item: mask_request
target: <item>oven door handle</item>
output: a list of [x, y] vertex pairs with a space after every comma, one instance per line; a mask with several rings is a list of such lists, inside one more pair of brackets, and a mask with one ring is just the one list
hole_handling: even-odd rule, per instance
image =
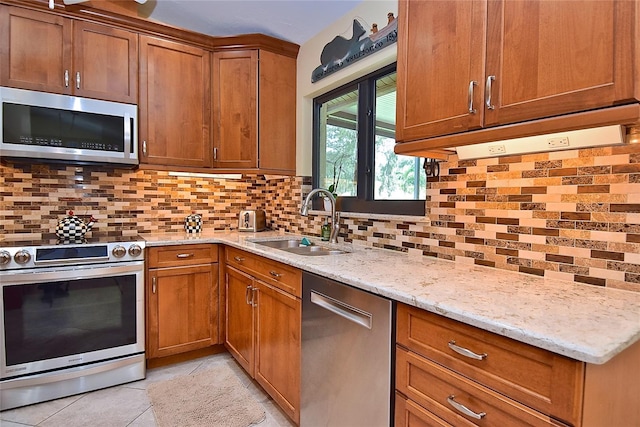
[[34, 264], [39, 265], [46, 265], [75, 264], [88, 263], [98, 261], [108, 261], [110, 256], [100, 256], [98, 257], [89, 257], [77, 259], [48, 260], [34, 260]]
[[25, 270], [14, 270], [0, 271], [0, 281], [3, 286], [8, 286], [53, 281], [82, 279], [113, 276], [129, 274], [144, 274], [144, 261], [131, 262], [116, 264], [106, 264], [82, 266], [62, 266], [58, 268], [53, 267], [29, 269]]

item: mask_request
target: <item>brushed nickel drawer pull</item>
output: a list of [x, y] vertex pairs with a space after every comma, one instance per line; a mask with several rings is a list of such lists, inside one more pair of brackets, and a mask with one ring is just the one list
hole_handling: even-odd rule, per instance
[[155, 294], [157, 289], [157, 278], [154, 276], [152, 279], [152, 293]]
[[281, 273], [277, 273], [277, 272], [272, 270], [272, 271], [269, 272], [272, 277], [276, 278], [276, 279], [281, 277], [282, 275]]
[[466, 357], [471, 358], [477, 360], [483, 360], [487, 357], [487, 353], [479, 354], [465, 348], [459, 346], [455, 344], [455, 340], [451, 340], [448, 344], [449, 348], [457, 353]]
[[243, 262], [245, 259], [241, 257], [237, 256], [234, 256], [234, 260], [237, 262]]
[[183, 253], [181, 254], [177, 254], [177, 258], [189, 258], [194, 256], [194, 254], [192, 253]]
[[486, 416], [485, 412], [476, 413], [471, 410], [465, 406], [455, 401], [455, 395], [451, 395], [447, 398], [447, 402], [455, 409], [461, 413], [468, 416], [479, 420]]

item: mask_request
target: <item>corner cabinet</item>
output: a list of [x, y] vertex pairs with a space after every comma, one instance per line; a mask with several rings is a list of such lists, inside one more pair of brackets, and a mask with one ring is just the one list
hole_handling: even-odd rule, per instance
[[293, 421], [298, 425], [300, 414], [301, 312], [302, 275], [300, 270], [235, 248], [225, 247], [225, 299], [226, 303], [225, 330], [225, 345], [236, 360], [264, 389]]
[[[634, 70], [638, 63], [638, 46], [633, 42], [638, 33], [638, 4], [637, 0], [553, 1], [496, 1], [476, 0], [461, 2], [399, 0], [399, 26], [397, 92], [398, 98], [396, 138], [399, 143], [424, 139], [423, 148], [440, 148], [454, 145], [455, 139], [437, 138], [429, 145], [429, 138], [626, 104], [638, 103], [640, 92]], [[397, 153], [410, 151], [410, 145], [396, 147]], [[482, 134], [478, 134], [475, 141], [484, 142]], [[544, 126], [538, 126], [538, 132], [546, 130]], [[497, 139], [500, 134], [494, 133], [490, 136]], [[509, 135], [518, 135], [515, 129]]]
[[629, 368], [640, 364], [640, 342], [603, 365], [587, 364], [452, 320], [414, 307], [397, 304], [395, 426], [402, 426], [581, 426], [586, 427], [638, 425], [640, 418], [637, 399], [640, 391], [637, 372], [630, 372]]
[[139, 142], [142, 163], [161, 165], [196, 167], [210, 167], [212, 158], [210, 138], [210, 53], [198, 47], [149, 36], [140, 36], [140, 133]]
[[58, 15], [10, 6], [0, 5], [0, 53], [4, 59], [0, 63], [0, 84], [4, 86], [136, 104], [138, 95], [138, 33], [105, 25], [67, 18]]
[[213, 53], [213, 64], [212, 93], [214, 167], [232, 169], [258, 169], [262, 172], [289, 174], [295, 174], [296, 161], [295, 157], [296, 59], [261, 49], [219, 51]]
[[148, 248], [147, 297], [147, 358], [164, 357], [199, 349], [221, 343], [219, 329], [218, 246], [211, 244], [191, 244]]

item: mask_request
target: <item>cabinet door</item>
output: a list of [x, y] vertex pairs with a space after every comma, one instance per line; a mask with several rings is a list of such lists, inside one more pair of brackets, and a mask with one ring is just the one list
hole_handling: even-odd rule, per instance
[[241, 272], [230, 267], [227, 267], [225, 276], [226, 296], [225, 343], [227, 348], [242, 367], [248, 372], [251, 377], [254, 377], [254, 325], [252, 300], [253, 278]]
[[623, 0], [557, 1], [501, 1], [489, 2], [488, 11], [487, 60], [485, 81], [490, 76], [495, 76], [490, 93], [491, 102], [496, 108], [486, 110], [485, 125], [503, 124], [610, 106], [633, 100], [633, 43], [635, 13], [637, 2]]
[[146, 36], [140, 36], [140, 126], [141, 162], [145, 163], [178, 166], [211, 167], [212, 154], [209, 130], [210, 126], [210, 54], [205, 50], [192, 46]]
[[5, 86], [42, 91], [67, 94], [71, 92], [70, 80], [66, 80], [65, 75], [70, 77], [71, 57], [72, 52], [71, 41], [72, 28], [71, 20], [58, 16], [40, 12], [0, 5], [0, 83]]
[[259, 142], [259, 168], [263, 171], [271, 171], [286, 174], [295, 174], [296, 170], [296, 59], [266, 51], [260, 51], [259, 70]]
[[416, 1], [400, 0], [399, 5], [397, 83], [397, 97], [396, 140], [400, 142], [460, 132], [481, 126], [483, 113], [481, 93], [484, 73], [484, 35], [486, 8], [486, 1]]
[[256, 280], [257, 293], [255, 306], [256, 338], [256, 356], [255, 379], [274, 399], [290, 418], [298, 424], [300, 413], [300, 368], [301, 346], [301, 301], [293, 296]]
[[256, 168], [258, 164], [258, 135], [257, 90], [258, 50], [247, 50], [245, 51], [217, 52], [213, 53], [213, 125], [214, 129], [213, 142], [215, 151], [214, 162], [214, 168]]
[[149, 299], [148, 326], [148, 358], [167, 356], [210, 346], [216, 344], [218, 340], [217, 320], [218, 286], [218, 264], [203, 265], [150, 270], [150, 276], [148, 293]]
[[74, 62], [72, 79], [76, 95], [135, 104], [138, 102], [137, 96], [138, 78], [138, 35], [132, 32], [107, 26], [77, 20], [74, 24], [74, 45], [73, 54]]

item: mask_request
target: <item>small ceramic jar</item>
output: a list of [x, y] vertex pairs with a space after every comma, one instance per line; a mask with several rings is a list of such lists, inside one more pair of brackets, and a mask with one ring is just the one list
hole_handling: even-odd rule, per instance
[[197, 233], [202, 231], [202, 216], [194, 212], [185, 218], [185, 231], [188, 233]]

